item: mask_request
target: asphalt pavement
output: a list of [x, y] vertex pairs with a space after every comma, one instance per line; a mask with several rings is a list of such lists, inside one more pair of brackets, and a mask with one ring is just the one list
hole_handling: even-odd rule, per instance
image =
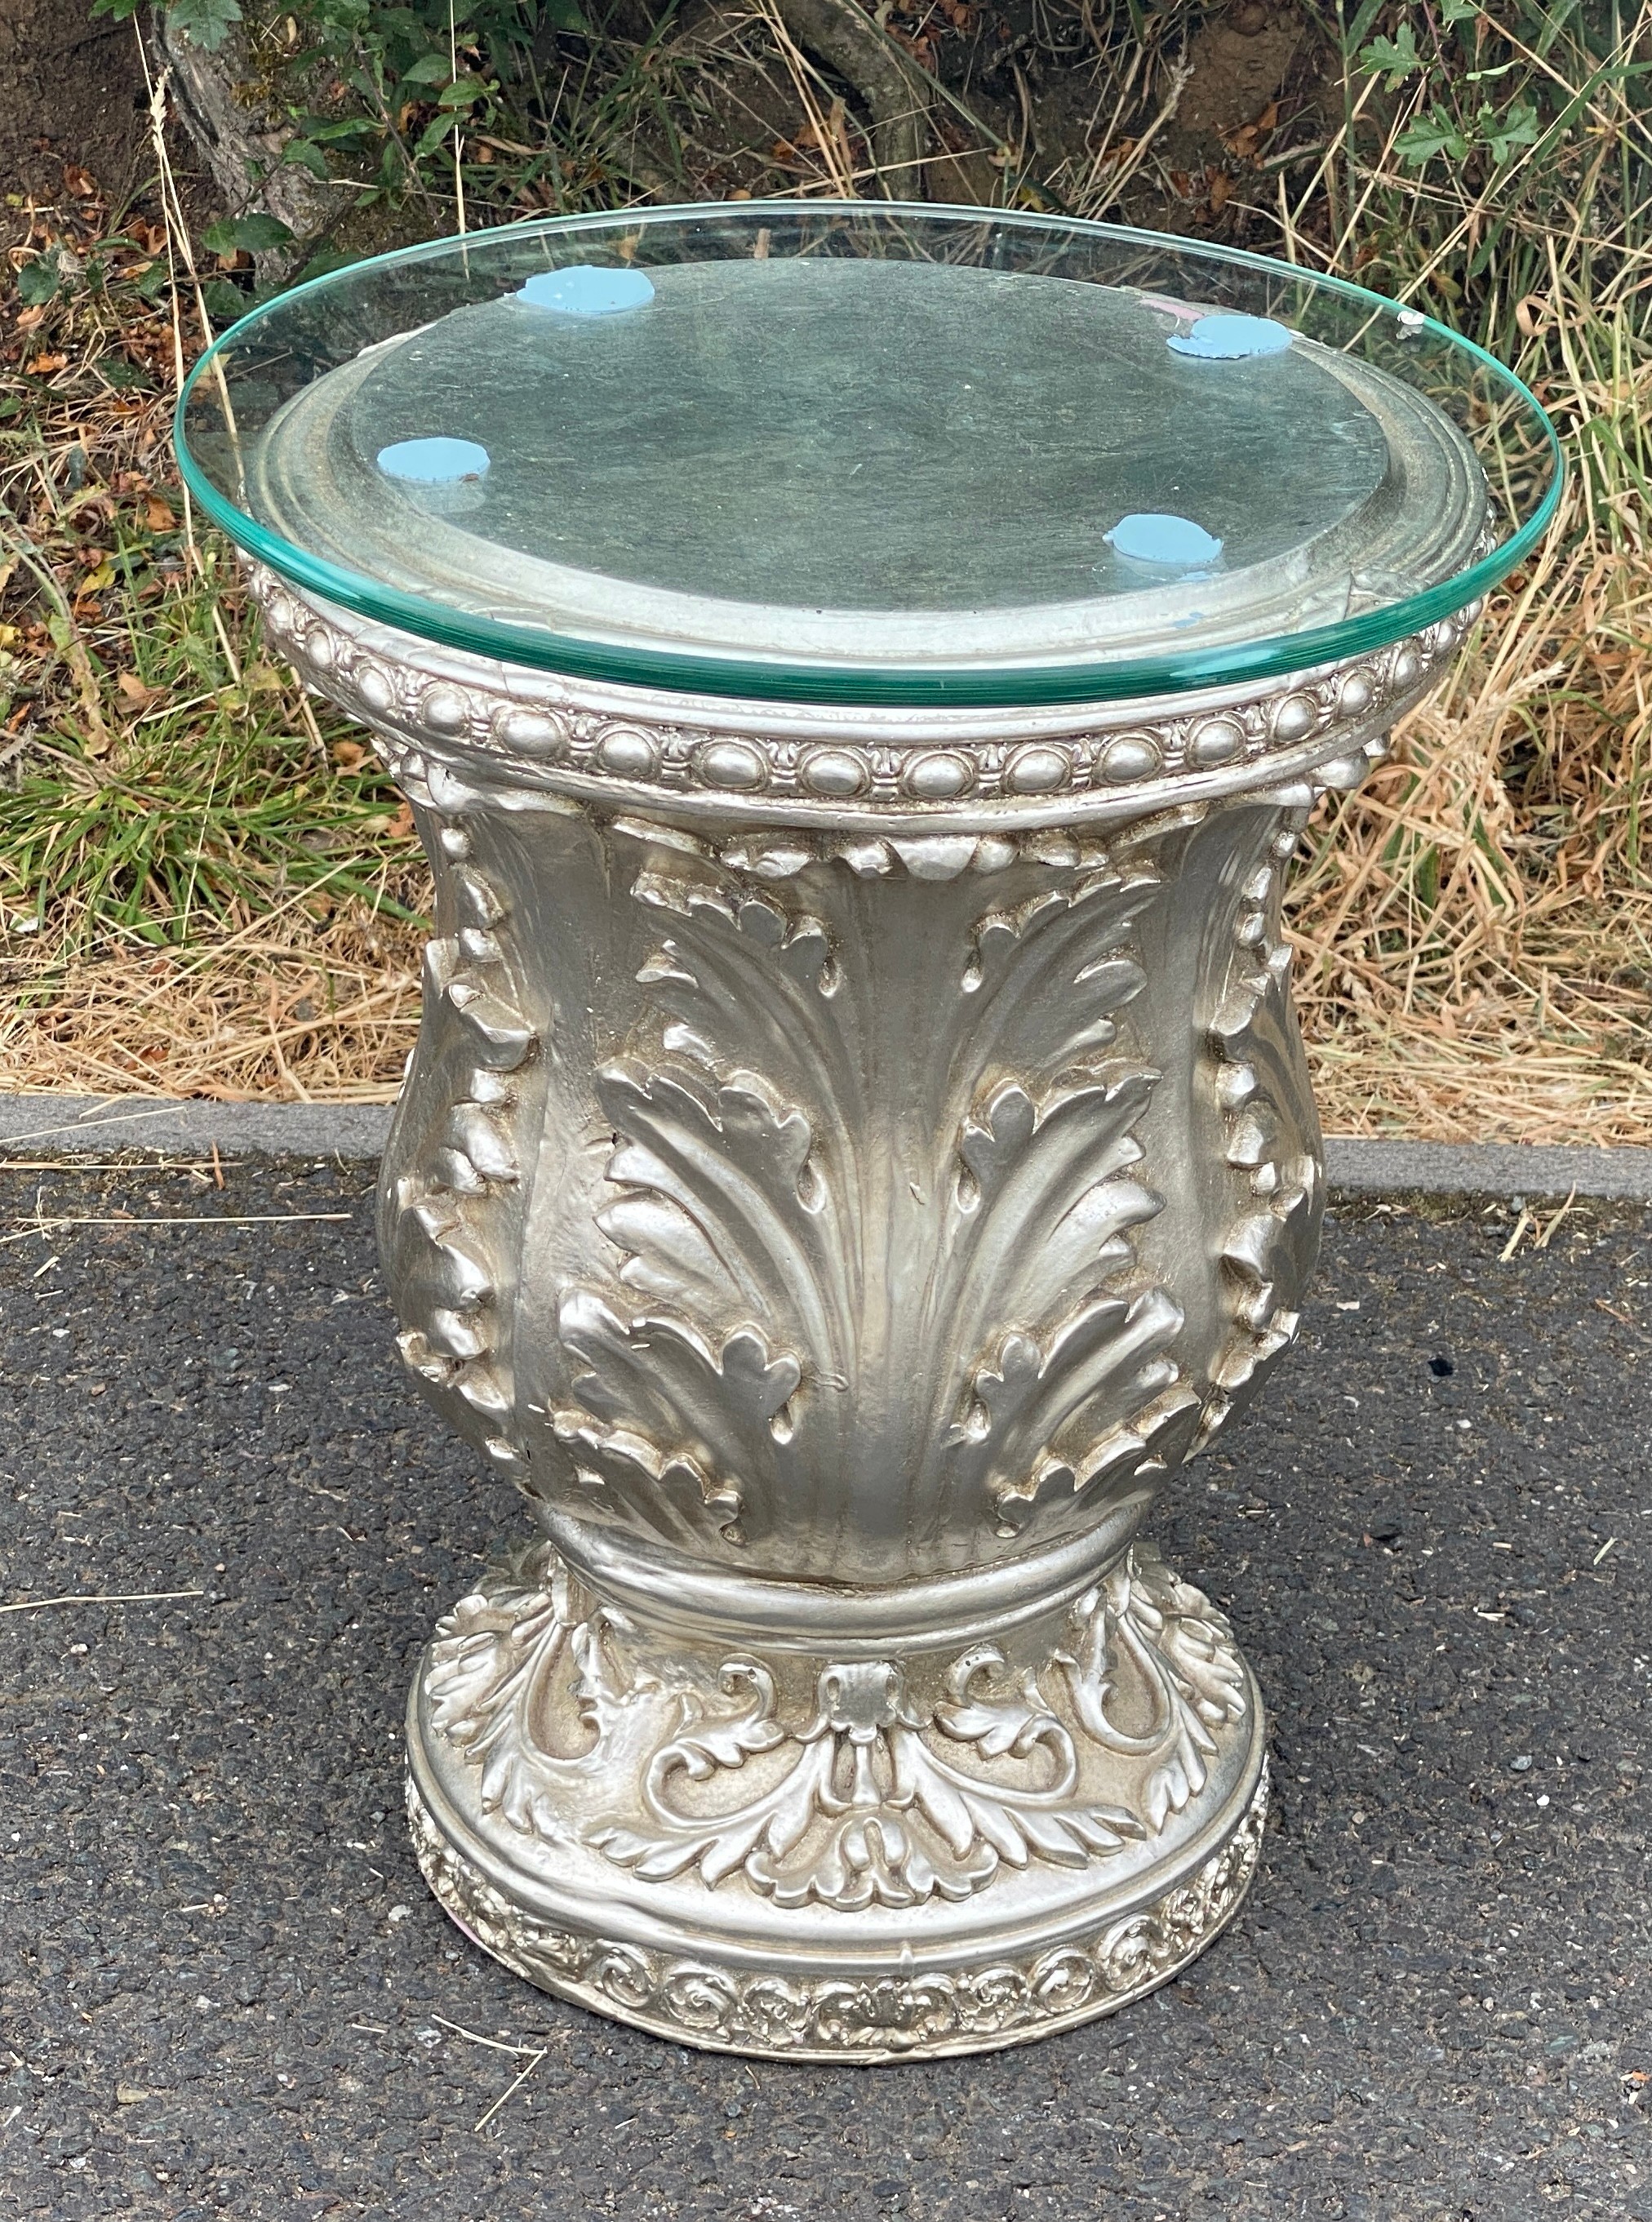
[[424, 1891], [399, 1817], [401, 1703], [419, 1646], [520, 1514], [401, 1382], [372, 1246], [368, 1164], [297, 1163], [107, 1170], [90, 1160], [0, 1174], [0, 2216], [417, 2222], [761, 2218], [1164, 2222], [1652, 2220], [1652, 1243], [1642, 1207], [1358, 1201], [1335, 1212], [1303, 1336], [1251, 1415], [1175, 1487], [1155, 1522], [1168, 1559], [1230, 1610], [1272, 1708], [1276, 1817], [1247, 1907], [1184, 1978], [1116, 2018], [1000, 2056], [877, 2069], [783, 2067], [678, 2049], [543, 1998], [468, 1947]]

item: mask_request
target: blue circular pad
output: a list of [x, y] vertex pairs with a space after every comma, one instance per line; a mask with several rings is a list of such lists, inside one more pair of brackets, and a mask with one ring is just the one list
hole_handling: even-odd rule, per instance
[[390, 477], [413, 484], [439, 485], [481, 477], [488, 470], [490, 460], [487, 449], [477, 443], [459, 438], [437, 436], [399, 442], [379, 449], [376, 458], [378, 468]]
[[653, 299], [655, 289], [650, 279], [639, 269], [580, 266], [537, 274], [528, 279], [515, 298], [529, 305], [572, 316], [588, 317], [608, 315], [644, 307]]
[[1171, 350], [1179, 355], [1203, 360], [1234, 360], [1279, 354], [1290, 348], [1294, 336], [1290, 328], [1273, 320], [1246, 314], [1222, 313], [1201, 317], [1187, 331], [1172, 334], [1166, 342]]
[[1192, 520], [1170, 514], [1132, 513], [1121, 519], [1103, 537], [1118, 556], [1140, 562], [1184, 569], [1214, 562], [1221, 554], [1222, 543]]

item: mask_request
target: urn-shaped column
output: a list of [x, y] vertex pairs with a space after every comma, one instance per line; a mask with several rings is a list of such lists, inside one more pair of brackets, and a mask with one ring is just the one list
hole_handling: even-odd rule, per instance
[[862, 2058], [998, 2045], [1109, 2009], [1172, 1974], [1233, 1911], [1254, 1861], [1265, 1797], [1261, 1707], [1223, 1615], [1165, 1568], [1142, 1532], [1156, 1491], [1226, 1422], [1292, 1334], [1319, 1232], [1322, 1153], [1290, 998], [1281, 883], [1316, 791], [1358, 781], [1393, 715], [1452, 650], [1454, 627], [1263, 693], [1020, 719], [765, 710], [526, 680], [267, 589], [275, 632], [334, 695], [368, 717], [418, 816], [437, 882], [423, 1025], [384, 1164], [380, 1233], [406, 1362], [429, 1397], [525, 1499], [537, 1533], [442, 1623], [412, 1694], [410, 1811], [431, 1884], [466, 1929], [537, 1982], [663, 2031], [749, 2051]]
[[436, 806], [426, 825], [438, 885], [425, 1022], [387, 1155], [380, 1231], [409, 1360], [442, 1407], [529, 1496], [550, 1535], [577, 1564], [622, 1555], [671, 1594], [781, 1581], [876, 1588], [937, 1581], [1115, 1552], [1140, 1522], [1153, 1482], [1210, 1434], [1292, 1328], [1319, 1221], [1318, 1135], [1289, 1003], [1278, 888], [1303, 811], [1277, 794], [1095, 828], [918, 832], [703, 826], [516, 793], [513, 808]]

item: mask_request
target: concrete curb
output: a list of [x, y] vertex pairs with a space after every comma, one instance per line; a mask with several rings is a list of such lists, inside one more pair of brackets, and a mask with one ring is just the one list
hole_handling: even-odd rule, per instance
[[[94, 1153], [140, 1151], [148, 1155], [210, 1154], [215, 1145], [221, 1155], [371, 1160], [382, 1153], [392, 1107], [375, 1104], [257, 1104], [39, 1095], [0, 1096], [0, 1158], [72, 1158]], [[1583, 1196], [1652, 1203], [1652, 1149], [1458, 1144], [1333, 1138], [1327, 1144], [1329, 1184], [1336, 1192], [1365, 1196], [1416, 1194], [1498, 1197]]]
[[271, 1104], [40, 1095], [0, 1096], [0, 1158], [73, 1157], [139, 1150], [148, 1154], [208, 1156], [215, 1146], [223, 1156], [376, 1158], [383, 1152], [392, 1107], [378, 1104]]
[[1577, 1196], [1652, 1202], [1652, 1147], [1613, 1148], [1506, 1144], [1479, 1145], [1332, 1137], [1326, 1141], [1329, 1183], [1333, 1191], [1355, 1195], [1421, 1194], [1514, 1198]]

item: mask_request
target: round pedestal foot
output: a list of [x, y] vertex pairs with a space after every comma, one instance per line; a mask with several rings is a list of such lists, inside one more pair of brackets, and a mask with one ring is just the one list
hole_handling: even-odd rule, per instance
[[902, 1965], [815, 1979], [756, 1973], [678, 1949], [650, 1952], [593, 1930], [550, 1928], [513, 1903], [441, 1832], [410, 1778], [406, 1799], [415, 1849], [431, 1892], [467, 1936], [541, 1989], [656, 2035], [700, 2047], [763, 2057], [868, 2064], [1000, 2049], [1113, 2013], [1173, 1978], [1215, 1939], [1239, 1907], [1256, 1867], [1268, 1800], [1265, 1768], [1232, 1836], [1192, 1876], [1129, 1916], [1033, 1956], [994, 1955], [960, 1968], [925, 1973], [915, 1952]]
[[984, 1644], [944, 1666], [933, 1700], [924, 1660], [809, 1663], [806, 1702], [791, 1702], [797, 1666], [738, 1656], [711, 1664], [667, 1650], [580, 1597], [554, 1554], [462, 1600], [425, 1655], [410, 1705], [409, 1816], [419, 1861], [434, 1894], [468, 1936], [537, 1987], [656, 2034], [704, 2047], [774, 2058], [870, 2062], [1001, 2049], [1114, 2012], [1171, 1978], [1211, 1942], [1237, 1909], [1257, 1863], [1267, 1801], [1263, 1718], [1253, 1681], [1219, 1613], [1140, 1545], [1068, 1615], [1041, 1661], [1020, 1662]]

